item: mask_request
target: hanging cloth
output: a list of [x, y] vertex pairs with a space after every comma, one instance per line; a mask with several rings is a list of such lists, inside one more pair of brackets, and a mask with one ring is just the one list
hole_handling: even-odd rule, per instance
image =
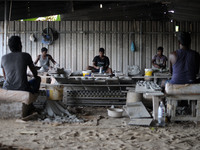
[[134, 52], [135, 50], [135, 46], [133, 40], [133, 36], [135, 35], [131, 34], [131, 51]]

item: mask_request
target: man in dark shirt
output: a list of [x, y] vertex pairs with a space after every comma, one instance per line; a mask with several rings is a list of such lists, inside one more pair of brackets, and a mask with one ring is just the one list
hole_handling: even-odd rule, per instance
[[164, 54], [163, 56], [163, 47], [158, 47], [157, 52], [157, 54], [153, 57], [152, 61], [152, 65], [156, 68], [161, 69], [165, 69], [166, 67], [166, 63], [168, 59], [167, 58]]
[[[2, 67], [5, 80], [3, 87], [5, 89], [10, 90], [14, 90], [29, 91], [33, 93], [38, 91], [39, 89], [40, 82], [38, 82], [40, 79], [41, 78], [37, 76], [37, 71], [34, 66], [33, 63], [31, 56], [27, 53], [22, 52], [22, 49], [21, 40], [19, 36], [13, 36], [9, 39], [8, 43], [11, 53], [7, 54], [2, 57], [1, 66]], [[27, 67], [29, 67], [35, 78], [35, 79], [30, 82], [34, 84], [34, 87], [31, 86], [27, 79]], [[39, 85], [36, 88], [35, 84], [36, 80]]]
[[174, 84], [190, 84], [198, 82], [196, 79], [196, 76], [199, 72], [200, 58], [199, 53], [195, 51], [190, 49], [191, 39], [190, 34], [187, 32], [181, 32], [178, 37], [178, 41], [180, 46], [180, 49], [175, 51], [171, 53], [169, 58], [170, 62], [170, 70], [172, 74], [172, 78], [169, 82], [169, 83]]
[[[28, 91], [34, 94], [35, 93], [39, 91], [40, 84], [41, 80], [41, 78], [37, 76], [37, 71], [33, 63], [31, 56], [27, 53], [22, 52], [22, 47], [21, 40], [19, 36], [13, 36], [9, 39], [8, 44], [8, 45], [11, 51], [11, 53], [7, 54], [2, 57], [1, 66], [2, 68], [5, 81], [3, 87], [4, 89], [11, 90], [15, 90]], [[27, 80], [27, 67], [29, 67], [34, 77], [35, 78], [30, 81]], [[24, 117], [28, 115], [27, 113], [25, 114], [22, 113], [22, 117]], [[24, 103], [22, 107], [26, 107]], [[28, 105], [26, 109], [26, 110], [29, 109]]]
[[105, 57], [104, 53], [105, 52], [104, 48], [100, 48], [99, 51], [99, 55], [95, 56], [93, 60], [93, 66], [88, 66], [87, 70], [88, 68], [88, 70], [92, 70], [92, 72], [99, 72], [100, 67], [103, 67], [103, 72], [107, 73], [112, 74], [112, 70], [113, 69], [109, 68], [110, 62], [109, 64], [109, 59], [106, 55]]

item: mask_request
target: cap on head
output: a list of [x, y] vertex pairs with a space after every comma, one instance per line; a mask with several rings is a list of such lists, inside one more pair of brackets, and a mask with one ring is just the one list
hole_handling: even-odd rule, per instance
[[11, 36], [8, 41], [8, 45], [12, 53], [13, 52], [21, 52], [22, 50], [21, 38], [18, 36]]
[[178, 36], [178, 40], [180, 44], [186, 47], [190, 47], [191, 41], [191, 37], [189, 33], [187, 32], [180, 32]]

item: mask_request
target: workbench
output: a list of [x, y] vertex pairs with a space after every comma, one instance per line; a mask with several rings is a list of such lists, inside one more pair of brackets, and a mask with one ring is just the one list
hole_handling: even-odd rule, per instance
[[[57, 82], [57, 84], [41, 84], [42, 86], [51, 87], [58, 85], [63, 86], [63, 101], [68, 105], [90, 105], [94, 106], [94, 105], [98, 106], [117, 105], [125, 105], [126, 101], [126, 97], [127, 89], [135, 89], [136, 83], [139, 80], [144, 80], [145, 76], [135, 76], [129, 77], [125, 76], [113, 77], [112, 78], [107, 75], [98, 74], [93, 77], [85, 78], [81, 76], [69, 76], [68, 78], [54, 77]], [[162, 76], [149, 77], [153, 79], [156, 78], [162, 78]], [[164, 78], [166, 77], [165, 75]]]
[[40, 85], [47, 88], [50, 87], [58, 86], [63, 86], [63, 101], [68, 105], [77, 105], [82, 106], [80, 105], [89, 106], [100, 106], [121, 105], [125, 105], [126, 101], [126, 88], [128, 87], [135, 88], [135, 84], [133, 82], [132, 78], [128, 77], [123, 77], [117, 78], [115, 77], [111, 78], [106, 76], [85, 78], [80, 76], [71, 76], [67, 78], [55, 78], [55, 80], [59, 83], [55, 84], [42, 84]]
[[[140, 93], [142, 93], [146, 95], [146, 96], [150, 96], [152, 97], [153, 111], [152, 115], [153, 115], [154, 120], [157, 120], [158, 119], [157, 115], [158, 117], [158, 111], [159, 103], [162, 99], [163, 96], [164, 98], [164, 94], [165, 93], [161, 92], [161, 88], [157, 88], [153, 89], [152, 87], [150, 88], [151, 87], [146, 88], [148, 87], [144, 85], [146, 84], [142, 84], [138, 83], [136, 85], [135, 92]], [[152, 81], [148, 81], [146, 82], [150, 82]], [[157, 84], [155, 83], [154, 83], [155, 85]]]
[[153, 80], [155, 84], [156, 83], [159, 84], [158, 81], [161, 80], [165, 80], [163, 79], [167, 80], [171, 79], [171, 74], [167, 72], [168, 73], [162, 73], [156, 72], [158, 73], [154, 73], [153, 76], [140, 76], [142, 75], [138, 76], [133, 76], [132, 79], [138, 80], [138, 79], [142, 80], [142, 79], [146, 80], [144, 79], [149, 80]]

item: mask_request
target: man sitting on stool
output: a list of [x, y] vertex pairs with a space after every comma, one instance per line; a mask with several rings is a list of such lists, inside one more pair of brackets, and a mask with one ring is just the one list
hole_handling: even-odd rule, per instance
[[110, 62], [109, 64], [109, 59], [106, 55], [105, 57], [104, 53], [105, 52], [104, 48], [100, 48], [99, 51], [99, 55], [95, 56], [93, 60], [93, 66], [88, 66], [87, 68], [88, 70], [92, 70], [92, 72], [99, 72], [100, 67], [103, 67], [103, 72], [107, 73], [112, 74], [112, 69], [110, 68], [109, 67]]
[[190, 34], [187, 32], [181, 32], [178, 37], [178, 41], [180, 48], [180, 49], [175, 51], [171, 53], [169, 57], [170, 61], [170, 69], [172, 74], [172, 78], [169, 82], [169, 83], [174, 84], [190, 84], [195, 83], [197, 82], [196, 77], [196, 76], [199, 72], [199, 65], [200, 61], [199, 53], [195, 51], [190, 49], [191, 39]]
[[[4, 89], [11, 90], [27, 91], [32, 93], [33, 94], [38, 92], [40, 87], [41, 78], [37, 76], [37, 71], [34, 65], [31, 57], [28, 53], [22, 52], [22, 47], [21, 40], [19, 36], [11, 36], [13, 37], [9, 38], [8, 45], [11, 51], [11, 53], [7, 54], [2, 57], [1, 66], [3, 70], [3, 73], [5, 80], [3, 87]], [[31, 114], [32, 108], [33, 110], [33, 105], [29, 105], [23, 104], [23, 108], [22, 117], [25, 117]], [[34, 77], [35, 78], [28, 82], [27, 77], [27, 67], [29, 67]]]

